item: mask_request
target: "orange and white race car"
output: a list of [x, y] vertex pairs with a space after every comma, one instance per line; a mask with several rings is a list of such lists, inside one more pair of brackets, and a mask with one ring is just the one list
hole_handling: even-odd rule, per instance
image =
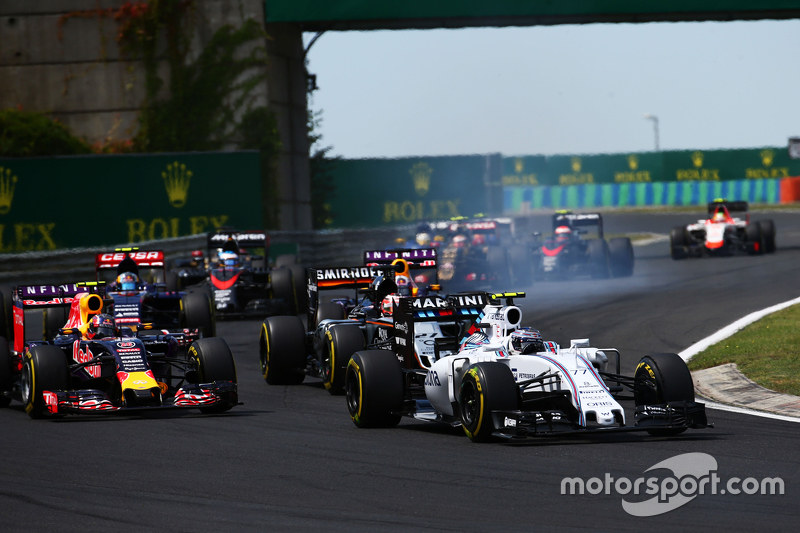
[[[750, 223], [747, 201], [727, 201], [723, 199], [718, 199], [708, 204], [708, 218], [686, 226], [674, 227], [670, 234], [671, 256], [676, 260], [691, 257], [699, 257], [705, 254], [712, 255], [729, 255], [740, 252], [756, 255], [775, 252], [775, 226], [773, 221], [769, 219]], [[744, 219], [734, 216], [733, 213], [745, 213]]]

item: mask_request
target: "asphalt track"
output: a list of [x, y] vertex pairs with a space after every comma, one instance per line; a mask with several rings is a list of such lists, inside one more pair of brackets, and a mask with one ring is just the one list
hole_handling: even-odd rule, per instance
[[[225, 415], [206, 416], [190, 411], [127, 417], [74, 417], [58, 420], [30, 421], [17, 402], [0, 411], [0, 531], [563, 531], [672, 531], [701, 529], [705, 531], [796, 531], [800, 510], [800, 424], [709, 409], [715, 429], [688, 432], [676, 438], [658, 438], [632, 433], [596, 437], [529, 441], [526, 445], [472, 444], [460, 430], [408, 420], [395, 429], [359, 430], [349, 421], [343, 397], [331, 397], [315, 379], [294, 387], [267, 386], [259, 374], [257, 348], [258, 322], [220, 323], [218, 331], [235, 350], [242, 405]], [[646, 352], [679, 351], [750, 312], [800, 296], [800, 213], [772, 212], [778, 231], [778, 252], [770, 256], [671, 261], [665, 243], [636, 248], [636, 268], [632, 279], [541, 283], [526, 289], [529, 297], [521, 301], [527, 324], [539, 327], [545, 337], [566, 345], [570, 338], [590, 337], [593, 346], [617, 347], [623, 353], [623, 370], [630, 371]], [[636, 518], [623, 511], [620, 494], [560, 495], [563, 477], [640, 478], [649, 467], [672, 456], [691, 452], [704, 452], [716, 458], [721, 479], [779, 477], [785, 481], [785, 495], [701, 495], [678, 509], [656, 517]], [[693, 220], [694, 214], [607, 215], [606, 232], [645, 231], [667, 233], [672, 226]], [[651, 496], [625, 496], [639, 502]]]

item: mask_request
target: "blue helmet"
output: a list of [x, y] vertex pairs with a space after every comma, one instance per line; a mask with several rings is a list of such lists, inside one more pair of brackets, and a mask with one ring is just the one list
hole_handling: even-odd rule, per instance
[[511, 335], [511, 346], [513, 350], [523, 354], [530, 354], [545, 351], [544, 344], [540, 333], [537, 329], [528, 327], [516, 329]]
[[135, 273], [131, 272], [125, 272], [118, 275], [116, 280], [117, 290], [121, 292], [125, 292], [136, 291], [139, 282], [139, 278]]
[[219, 259], [221, 263], [225, 266], [234, 267], [238, 266], [239, 262], [239, 258], [237, 254], [231, 251], [221, 251], [219, 254]]

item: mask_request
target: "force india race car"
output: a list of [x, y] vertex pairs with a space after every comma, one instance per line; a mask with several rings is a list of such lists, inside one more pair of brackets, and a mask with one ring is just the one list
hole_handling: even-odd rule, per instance
[[[226, 342], [220, 338], [191, 339], [182, 334], [150, 334], [143, 329], [134, 333], [129, 327], [116, 327], [111, 317], [102, 315], [112, 300], [104, 297], [103, 282], [89, 282], [82, 284], [61, 286], [41, 285], [16, 287], [14, 291], [14, 343], [11, 351], [5, 338], [0, 338], [0, 407], [6, 407], [12, 399], [20, 400], [31, 418], [74, 413], [100, 413], [159, 408], [198, 408], [205, 413], [226, 411], [238, 404], [237, 381], [234, 359]], [[69, 318], [52, 341], [26, 341], [25, 310], [49, 308], [69, 307]], [[93, 330], [94, 323], [101, 325]]]
[[[671, 256], [676, 260], [688, 257], [700, 257], [705, 254], [714, 255], [729, 255], [739, 251], [753, 255], [775, 252], [775, 226], [773, 221], [768, 219], [750, 223], [747, 202], [741, 201], [731, 202], [721, 199], [708, 203], [709, 218], [700, 220], [697, 223], [673, 228], [670, 234]], [[744, 220], [731, 214], [741, 212], [746, 214]]]
[[238, 318], [256, 315], [260, 316], [284, 314], [293, 315], [298, 312], [297, 289], [304, 290], [302, 281], [294, 279], [293, 270], [287, 266], [270, 269], [266, 268], [264, 256], [255, 256], [249, 253], [255, 249], [268, 249], [269, 239], [265, 233], [257, 231], [237, 232], [221, 230], [208, 235], [208, 256], [192, 260], [186, 259], [176, 260], [175, 265], [181, 286], [207, 290], [211, 292], [218, 317]]
[[[540, 279], [564, 278], [585, 275], [595, 278], [620, 277], [632, 276], [634, 264], [633, 249], [629, 238], [613, 238], [607, 241], [604, 237], [602, 215], [597, 213], [574, 214], [568, 211], [559, 211], [553, 215], [552, 221], [553, 235], [544, 240], [541, 245], [535, 244], [532, 254], [534, 275]], [[596, 238], [584, 239], [580, 236], [587, 233], [587, 228], [596, 228]], [[533, 235], [538, 239], [539, 233]]]
[[[687, 428], [708, 428], [704, 405], [695, 402], [692, 378], [686, 365], [677, 354], [652, 354], [641, 359], [633, 376], [620, 376], [618, 350], [591, 348], [587, 339], [572, 340], [569, 348], [562, 348], [554, 342], [544, 342], [533, 328], [520, 328], [521, 312], [512, 301], [525, 293], [475, 294], [452, 295], [447, 299], [402, 299], [395, 313], [393, 351], [369, 350], [356, 352], [348, 363], [345, 382], [347, 406], [353, 422], [360, 427], [397, 425], [403, 416], [461, 426], [472, 441], [485, 441], [495, 436], [509, 439], [583, 432], [646, 431], [655, 435], [676, 435]], [[435, 356], [427, 361], [416, 357], [414, 343], [417, 327], [427, 323], [460, 325], [459, 337], [435, 339]], [[627, 425], [625, 412], [619, 400], [635, 400], [634, 425]], [[616, 372], [607, 372], [608, 355], [616, 356]], [[626, 396], [620, 394], [626, 389], [634, 394]]]

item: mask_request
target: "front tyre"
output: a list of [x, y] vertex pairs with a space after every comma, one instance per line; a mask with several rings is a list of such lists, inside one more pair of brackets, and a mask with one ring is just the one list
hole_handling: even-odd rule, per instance
[[685, 228], [681, 226], [671, 229], [670, 236], [671, 256], [673, 260], [679, 260], [687, 257], [687, 251], [688, 241]]
[[374, 427], [395, 427], [399, 422], [402, 416], [398, 413], [402, 408], [404, 395], [403, 374], [399, 361], [393, 352], [385, 350], [358, 351], [352, 356], [347, 365], [345, 385], [348, 410], [355, 425], [361, 428]]
[[270, 270], [270, 280], [272, 295], [273, 299], [279, 299], [283, 301], [285, 314], [290, 315], [297, 315], [297, 300], [292, 270], [285, 266]]
[[[636, 406], [645, 405], [663, 405], [672, 402], [695, 402], [694, 387], [690, 371], [681, 357], [673, 353], [657, 353], [643, 357], [637, 366], [634, 376], [634, 398]], [[684, 432], [687, 428], [666, 428], [647, 430], [652, 436], [671, 436]]]
[[468, 369], [461, 382], [459, 398], [459, 405], [461, 416], [462, 426], [467, 436], [474, 442], [486, 442], [491, 439], [494, 428], [492, 417], [492, 411], [511, 411], [518, 410], [520, 401], [518, 387], [508, 365], [498, 362], [485, 362], [474, 364]]
[[26, 411], [31, 418], [36, 419], [43, 418], [48, 411], [43, 392], [48, 391], [62, 391], [68, 389], [69, 379], [69, 371], [65, 354], [60, 348], [53, 346], [42, 345], [32, 347], [25, 352], [21, 381], [22, 400]]
[[344, 393], [345, 373], [348, 362], [353, 354], [365, 348], [365, 342], [363, 333], [357, 325], [337, 324], [327, 329], [325, 340], [325, 346], [321, 363], [321, 376], [325, 387], [332, 395], [339, 395]]
[[[197, 339], [188, 350], [196, 359], [198, 367], [198, 376], [199, 382], [205, 384], [209, 383], [230, 381], [238, 384], [235, 362], [231, 351], [225, 340], [220, 337]], [[238, 397], [236, 393], [228, 392], [218, 404], [212, 406], [200, 408], [202, 413], [218, 413], [226, 411], [238, 404]]]
[[259, 341], [259, 351], [262, 375], [269, 385], [290, 385], [302, 383], [305, 377], [304, 371], [306, 364], [305, 329], [300, 318], [296, 316], [276, 316], [265, 319], [262, 325]]

